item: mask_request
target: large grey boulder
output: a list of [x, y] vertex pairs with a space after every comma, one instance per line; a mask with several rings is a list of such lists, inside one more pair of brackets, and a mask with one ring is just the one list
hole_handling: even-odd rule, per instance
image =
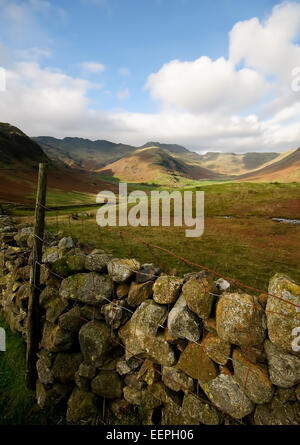
[[266, 340], [264, 345], [267, 357], [268, 362], [268, 366], [270, 377], [271, 382], [275, 385], [284, 388], [289, 388], [300, 383], [300, 357], [290, 354], [274, 345], [273, 343], [268, 340]]
[[111, 331], [109, 327], [103, 322], [99, 321], [91, 321], [81, 327], [79, 334], [79, 338], [80, 346], [84, 359], [86, 363], [93, 366], [97, 368], [103, 366], [107, 362], [110, 357], [111, 351], [115, 345], [111, 336]]
[[162, 333], [156, 335], [146, 332], [130, 321], [119, 329], [119, 336], [125, 346], [125, 353], [126, 361], [130, 360], [132, 357], [137, 356], [141, 358], [145, 358], [151, 360], [155, 363], [165, 366], [173, 366], [176, 362], [176, 358], [173, 350], [170, 344], [167, 342]]
[[101, 275], [97, 273], [83, 273], [70, 276], [62, 281], [59, 292], [61, 297], [67, 299], [75, 300], [94, 306], [101, 306], [111, 300], [112, 290], [112, 285], [111, 281], [107, 275]]
[[253, 411], [255, 406], [254, 404], [243, 391], [243, 390], [233, 377], [229, 375], [220, 374], [217, 378], [201, 385], [202, 388], [211, 402], [218, 408], [225, 413], [226, 413], [236, 419], [240, 419], [248, 415]]
[[136, 310], [131, 318], [130, 323], [140, 330], [147, 334], [152, 335], [156, 335], [157, 331], [164, 323], [167, 317], [167, 306], [163, 306], [155, 303], [154, 301], [149, 299], [143, 302]]
[[156, 335], [158, 330], [163, 324], [167, 317], [167, 308], [168, 307], [156, 304], [153, 300], [145, 300], [139, 307], [126, 325], [119, 329], [119, 336], [125, 346], [126, 350], [125, 356], [127, 360], [136, 355], [152, 360], [156, 363], [168, 366], [175, 364], [175, 356], [171, 347], [165, 339], [163, 334]]
[[168, 327], [170, 335], [174, 338], [179, 338], [186, 339], [197, 342], [200, 338], [201, 334], [201, 329], [202, 325], [201, 321], [188, 307], [185, 299], [182, 294], [173, 308], [170, 312], [168, 318]]

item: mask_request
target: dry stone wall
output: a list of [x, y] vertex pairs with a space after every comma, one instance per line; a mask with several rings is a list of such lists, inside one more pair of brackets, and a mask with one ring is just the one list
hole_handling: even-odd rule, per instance
[[[211, 425], [244, 423], [258, 425], [292, 425], [300, 423], [300, 354], [292, 346], [294, 329], [300, 326], [300, 287], [288, 277], [278, 274], [270, 280], [269, 295], [254, 296], [230, 288], [228, 282], [216, 279], [203, 271], [188, 274], [183, 277], [165, 275], [154, 264], [141, 264], [135, 259], [117, 259], [102, 250], [84, 250], [76, 241], [61, 234], [46, 234], [41, 273], [40, 303], [42, 327], [38, 357], [36, 395], [38, 405], [42, 409], [60, 404], [65, 407], [67, 421], [71, 423], [95, 422], [102, 417], [105, 405], [106, 418], [124, 422], [133, 412], [143, 424], [184, 425]], [[20, 332], [26, 342], [26, 326], [33, 238], [31, 227], [16, 226], [8, 216], [0, 216], [0, 308], [12, 331]]]

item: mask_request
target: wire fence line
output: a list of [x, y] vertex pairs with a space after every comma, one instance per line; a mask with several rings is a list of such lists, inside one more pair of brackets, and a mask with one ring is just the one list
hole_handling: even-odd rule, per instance
[[[285, 303], [295, 307], [297, 311], [300, 306], [277, 295], [272, 294], [264, 290], [250, 286], [235, 279], [219, 273], [212, 269], [183, 257], [168, 249], [151, 243], [122, 229], [122, 230], [111, 228], [119, 237], [124, 247], [128, 249], [130, 257], [134, 257], [134, 253], [130, 241], [126, 244], [125, 239], [134, 240], [142, 245], [146, 246], [157, 261], [158, 265], [161, 261], [161, 257], [158, 255], [162, 252], [176, 258], [189, 266], [212, 274], [229, 282], [240, 291], [245, 289], [263, 295], [281, 300]], [[92, 320], [88, 319], [83, 319], [86, 321], [95, 321], [96, 297], [101, 298], [118, 309], [125, 311], [132, 315], [136, 312], [119, 304], [117, 299], [110, 299], [102, 295], [96, 295], [95, 290], [86, 290], [93, 296], [93, 315]], [[252, 368], [253, 366], [249, 359], [247, 365], [236, 358], [234, 359], [230, 356], [226, 356], [227, 361], [232, 363], [237, 362], [242, 366], [248, 369], [242, 391], [241, 414], [243, 411], [244, 403], [249, 376], [254, 372]], [[252, 324], [255, 311], [261, 310], [252, 295], [253, 300], [253, 304], [242, 301], [242, 304], [250, 309], [252, 308], [249, 335], [249, 342], [248, 353], [250, 358], [252, 355]], [[207, 398], [199, 396], [199, 379], [197, 382], [197, 394], [183, 386], [181, 390], [190, 393], [200, 401], [214, 407], [215, 405]], [[185, 337], [184, 339], [201, 347], [202, 352], [200, 362], [206, 352], [210, 352], [210, 348], [201, 342]], [[111, 339], [143, 364], [147, 361], [136, 354], [132, 354], [124, 344], [116, 340], [113, 334]], [[53, 247], [53, 243], [56, 242], [58, 247], [58, 237], [55, 235], [49, 238], [38, 239], [43, 242], [44, 247]], [[68, 228], [64, 227], [62, 231], [64, 235], [68, 235], [74, 238], [73, 228], [71, 223], [72, 215], [68, 215]], [[235, 298], [225, 293], [219, 294], [207, 291], [207, 294], [219, 298], [225, 298], [237, 303]], [[60, 280], [66, 278], [53, 271], [43, 263], [37, 263], [39, 267], [44, 268], [51, 274]], [[59, 214], [57, 212], [55, 216], [55, 227], [58, 234], [60, 228]], [[149, 274], [138, 271], [124, 265], [129, 271], [138, 275], [142, 275], [149, 276]], [[295, 318], [288, 314], [278, 313], [264, 309], [265, 311], [282, 316], [286, 316], [299, 322], [298, 318]], [[82, 217], [81, 224], [81, 229], [82, 237], [85, 238], [85, 221]], [[98, 226], [98, 230], [99, 238], [105, 235], [105, 231]], [[162, 325], [158, 325], [159, 329], [167, 330], [168, 326]], [[151, 274], [152, 278], [159, 278], [162, 274]], [[162, 372], [155, 367], [155, 373], [158, 373], [162, 378]], [[228, 412], [217, 408], [227, 416], [232, 417]], [[235, 421], [244, 424], [243, 420], [234, 418]], [[165, 274], [167, 271], [165, 265], [161, 269]], [[203, 337], [206, 331], [202, 323]], [[48, 207], [44, 206], [46, 211], [53, 210]], [[199, 372], [203, 363], [199, 362]], [[199, 279], [203, 281], [203, 277], [198, 277]], [[231, 369], [227, 370], [232, 374]], [[178, 380], [173, 382], [178, 384]], [[38, 288], [40, 292], [43, 289]], [[169, 313], [169, 304], [168, 306], [168, 315]], [[284, 406], [281, 400], [280, 403]], [[153, 252], [157, 252], [157, 255]]]
[[[124, 230], [110, 228], [120, 237], [120, 241], [128, 248], [131, 257], [134, 256], [130, 242], [126, 245], [125, 238], [132, 239], [148, 248], [154, 258], [161, 260], [159, 253], [161, 252], [174, 257], [191, 267], [206, 271], [216, 276], [224, 279], [228, 281], [239, 290], [246, 289], [256, 293], [282, 300], [286, 304], [290, 304], [298, 309], [300, 306], [277, 295], [272, 294], [266, 291], [250, 286], [235, 279], [221, 274], [214, 270], [206, 267], [181, 256], [170, 250], [156, 245], [142, 239]], [[238, 360], [234, 359], [230, 356], [226, 356], [227, 362], [237, 362], [248, 370], [242, 390], [242, 395], [241, 413], [243, 410], [244, 400], [249, 376], [253, 372], [250, 360], [248, 366]], [[260, 309], [256, 304], [253, 296], [253, 304], [242, 302], [246, 307], [252, 308], [249, 335], [249, 345], [248, 352], [250, 358], [252, 353], [252, 323], [254, 314], [256, 310]], [[49, 237], [48, 233], [44, 238], [36, 237], [43, 243], [44, 247], [53, 247], [53, 243], [56, 242], [58, 247], [58, 238], [56, 235]], [[200, 401], [211, 406], [215, 406], [210, 400], [199, 396], [199, 381], [197, 381], [197, 394], [183, 386], [183, 390], [190, 393]], [[120, 305], [116, 299], [110, 299], [102, 295], [103, 299], [117, 308], [127, 312], [133, 315], [135, 311]], [[44, 264], [36, 261], [36, 265], [47, 270], [51, 274], [60, 280], [66, 278], [53, 271]], [[186, 337], [185, 340], [193, 343], [200, 347], [203, 353], [210, 352], [210, 348], [199, 342]], [[217, 294], [207, 291], [208, 294], [217, 298], [227, 298], [237, 302], [235, 298], [225, 294]], [[68, 214], [68, 227], [66, 235], [73, 237], [71, 220], [72, 216]], [[55, 227], [58, 234], [60, 228], [59, 214], [57, 212], [55, 216]], [[132, 273], [149, 276], [149, 274], [138, 271], [124, 265]], [[94, 312], [96, 308], [95, 301], [97, 296], [94, 289], [91, 291], [87, 290], [93, 297], [94, 302], [93, 308]], [[126, 351], [127, 347], [112, 336], [113, 341]], [[131, 355], [144, 364], [146, 360], [135, 354]], [[264, 311], [291, 318], [289, 314], [278, 313], [266, 310]], [[105, 235], [105, 231], [98, 226], [99, 237]], [[84, 220], [82, 217], [81, 226], [82, 233], [84, 236]], [[162, 325], [158, 325], [159, 329], [167, 330], [168, 326]], [[159, 278], [162, 274], [152, 274], [152, 278]], [[156, 373], [162, 376], [162, 372], [154, 367]], [[232, 417], [228, 412], [218, 409], [230, 417]], [[240, 418], [239, 420], [233, 419], [244, 425], [244, 423]], [[46, 211], [53, 211], [48, 207], [44, 206]], [[91, 321], [95, 321], [95, 311], [94, 313]], [[205, 334], [205, 328], [202, 324], [203, 334]], [[41, 292], [41, 287], [34, 286]], [[162, 270], [166, 273], [166, 268], [163, 266]], [[32, 278], [35, 286], [35, 275]], [[158, 251], [158, 257], [153, 253]], [[66, 232], [66, 228], [63, 228], [63, 232]], [[292, 317], [294, 321], [299, 320]], [[199, 363], [200, 370], [202, 363]], [[179, 384], [175, 380], [174, 383]]]

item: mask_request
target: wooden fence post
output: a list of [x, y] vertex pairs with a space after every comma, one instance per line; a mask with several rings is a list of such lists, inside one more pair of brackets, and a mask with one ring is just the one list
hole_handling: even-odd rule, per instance
[[44, 235], [45, 215], [46, 194], [47, 182], [47, 164], [41, 163], [39, 165], [39, 172], [37, 193], [36, 197], [35, 220], [32, 259], [32, 263], [30, 281], [30, 292], [28, 305], [27, 332], [26, 370], [26, 386], [30, 389], [34, 389], [36, 384], [37, 375], [36, 366], [38, 347], [40, 336], [39, 290], [40, 284], [40, 264], [42, 260], [43, 239]]

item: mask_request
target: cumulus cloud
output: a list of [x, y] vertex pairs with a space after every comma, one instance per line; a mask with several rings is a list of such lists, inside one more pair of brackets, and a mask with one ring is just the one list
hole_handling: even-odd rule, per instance
[[266, 75], [277, 76], [280, 81], [290, 85], [290, 78], [293, 67], [300, 65], [300, 48], [298, 44], [293, 43], [299, 34], [300, 20], [300, 3], [284, 3], [275, 7], [272, 14], [266, 21], [262, 23], [256, 18], [247, 21], [239, 22], [235, 25], [230, 33], [230, 59], [235, 65], [243, 61], [246, 65], [262, 72]]
[[[153, 139], [181, 144], [196, 151], [217, 151], [232, 152], [285, 150], [299, 145], [300, 137], [299, 115], [300, 111], [300, 94], [292, 91], [291, 66], [300, 65], [299, 53], [300, 47], [295, 41], [300, 30], [300, 4], [287, 3], [275, 8], [269, 18], [262, 23], [256, 18], [237, 23], [229, 34], [229, 57], [215, 60], [202, 56], [193, 61], [174, 60], [167, 63], [157, 72], [149, 75], [146, 85], [153, 99], [162, 103], [158, 113], [135, 113], [122, 110], [108, 111], [95, 106], [88, 98], [93, 97], [93, 89], [100, 86], [81, 78], [75, 78], [54, 68], [43, 68], [38, 62], [39, 51], [33, 51], [30, 60], [30, 49], [27, 54], [17, 55], [18, 61], [7, 64], [7, 91], [0, 93], [0, 121], [10, 122], [31, 135], [51, 135], [57, 137], [72, 136], [107, 139], [137, 145]], [[91, 73], [101, 73], [105, 67], [99, 62], [88, 61], [85, 68]], [[131, 93], [122, 86], [119, 91], [112, 93], [120, 99], [126, 99]], [[0, 45], [0, 57], [6, 60], [12, 58], [6, 47]]]
[[164, 106], [175, 106], [179, 109], [195, 112], [209, 112], [213, 110], [223, 110], [227, 112], [236, 112], [244, 109], [258, 102], [265, 96], [268, 91], [268, 85], [264, 78], [254, 70], [246, 69], [235, 70], [234, 64], [224, 58], [220, 58], [214, 61], [207, 57], [202, 57], [192, 62], [183, 62], [176, 60], [166, 64], [156, 73], [150, 75], [146, 84], [146, 88], [150, 90], [153, 98], [161, 101]]

